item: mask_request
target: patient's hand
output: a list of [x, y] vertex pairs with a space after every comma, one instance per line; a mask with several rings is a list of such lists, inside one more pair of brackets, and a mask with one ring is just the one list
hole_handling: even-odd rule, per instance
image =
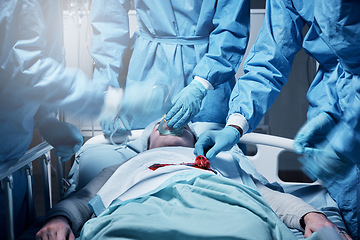
[[53, 239], [60, 240], [72, 240], [76, 239], [71, 229], [68, 221], [65, 217], [59, 216], [54, 218], [53, 218], [49, 221], [37, 232], [36, 237], [37, 240], [49, 240]]
[[320, 228], [325, 227], [332, 227], [336, 229], [340, 233], [343, 238], [347, 240], [351, 240], [351, 237], [347, 234], [345, 232], [341, 231], [337, 228], [335, 224], [328, 220], [326, 216], [320, 213], [315, 212], [311, 212], [306, 214], [304, 218], [305, 226], [305, 230], [304, 237], [307, 238], [311, 236], [311, 234], [319, 230]]

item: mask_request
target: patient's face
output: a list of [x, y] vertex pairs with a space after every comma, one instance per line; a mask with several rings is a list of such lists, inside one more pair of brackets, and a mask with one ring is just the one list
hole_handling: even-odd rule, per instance
[[182, 134], [178, 136], [168, 135], [161, 134], [158, 130], [158, 128], [159, 124], [157, 124], [149, 138], [148, 150], [149, 149], [150, 149], [169, 146], [177, 146], [190, 147], [194, 147], [195, 143], [195, 136], [188, 126], [186, 126]]

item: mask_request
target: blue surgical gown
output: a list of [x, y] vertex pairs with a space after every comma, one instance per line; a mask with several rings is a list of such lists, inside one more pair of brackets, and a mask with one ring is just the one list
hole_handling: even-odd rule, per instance
[[[246, 118], [249, 126], [248, 132], [253, 131], [273, 103], [288, 79], [292, 64], [296, 53], [302, 48], [319, 63], [318, 71], [308, 91], [307, 95], [309, 106], [307, 117], [311, 119], [321, 112], [326, 112], [332, 115], [339, 122], [352, 100], [352, 95], [347, 93], [353, 81], [346, 76], [338, 62], [338, 57], [325, 41], [320, 37], [314, 22], [314, 2], [298, 0], [268, 0], [266, 4], [266, 12], [264, 22], [257, 39], [246, 60], [244, 67], [245, 75], [238, 80], [231, 95], [229, 116], [235, 113], [239, 113]], [[343, 198], [339, 198], [339, 192], [343, 190], [338, 185], [328, 190], [337, 202], [349, 200], [353, 204], [351, 200], [355, 198], [355, 191], [347, 188], [348, 193]], [[353, 225], [355, 215], [345, 216], [348, 226]], [[356, 171], [351, 171], [348, 181], [355, 178]], [[304, 37], [302, 31], [306, 24], [309, 28]], [[357, 206], [344, 206], [348, 209]]]
[[[353, 210], [354, 214], [357, 214], [357, 219], [355, 215], [354, 225], [357, 227], [357, 238], [360, 238], [360, 226], [359, 222], [360, 216], [359, 210], [360, 204], [360, 175], [359, 177], [360, 161], [359, 157], [360, 155], [360, 62], [359, 58], [360, 54], [360, 1], [342, 0], [327, 1], [323, 0], [316, 3], [315, 21], [319, 34], [328, 44], [333, 50], [339, 58], [340, 65], [344, 70], [343, 75], [351, 81], [351, 86], [347, 92], [351, 97], [351, 101], [340, 122], [332, 132], [329, 138], [330, 145], [341, 157], [354, 162], [357, 166], [357, 172], [356, 177], [351, 178], [347, 177], [344, 179], [350, 179], [352, 188], [356, 193], [355, 201], [357, 201], [357, 207], [355, 208], [349, 204], [348, 208]], [[342, 190], [340, 186], [338, 193], [339, 197], [346, 196], [346, 190]], [[320, 12], [326, 10], [329, 14], [320, 14]]]
[[[95, 61], [94, 80], [102, 81], [117, 87], [123, 86], [125, 80], [127, 89], [131, 87], [143, 88], [147, 85], [164, 87], [168, 93], [167, 98], [173, 99], [175, 95], [192, 81], [194, 76], [198, 76], [210, 82], [215, 89], [209, 91], [202, 104], [202, 108], [192, 121], [225, 123], [231, 91], [235, 83], [235, 74], [241, 62], [248, 40], [250, 5], [248, 0], [211, 0], [195, 1], [191, 0], [175, 1], [163, 1], [135, 0], [134, 4], [137, 16], [138, 30], [130, 40], [129, 31], [129, 23], [127, 14], [130, 7], [130, 1], [108, 0], [105, 5], [104, 1], [94, 0], [92, 6], [92, 14], [93, 38], [92, 55]], [[143, 128], [149, 123], [163, 115], [157, 115], [144, 119], [139, 115], [135, 117], [140, 120], [133, 123], [132, 128]], [[145, 94], [138, 94], [133, 98], [141, 98]], [[161, 96], [154, 94], [156, 98]]]
[[[0, 90], [0, 163], [6, 161], [17, 159], [23, 155], [28, 148], [33, 137], [34, 117], [42, 104], [47, 109], [54, 110], [59, 107], [72, 113], [87, 113], [91, 115], [99, 114], [103, 103], [103, 93], [99, 90], [99, 86], [88, 84], [90, 79], [83, 73], [76, 70], [64, 68], [64, 59], [62, 41], [61, 2], [57, 0], [14, 0], [10, 1], [0, 1], [1, 12], [0, 17]], [[23, 230], [25, 209], [20, 209], [25, 205], [26, 181], [23, 170], [20, 170], [13, 175], [14, 181], [14, 193], [15, 229], [18, 233]], [[0, 220], [5, 222], [3, 192], [0, 191]], [[1, 222], [0, 227], [0, 239], [5, 239], [5, 224]], [[41, 118], [41, 113], [36, 115]]]
[[[239, 113], [245, 117], [249, 125], [248, 132], [252, 132], [256, 127], [275, 100], [285, 83], [287, 82], [294, 58], [297, 52], [302, 48], [319, 63], [319, 68], [307, 94], [310, 105], [309, 107], [308, 118], [315, 116], [322, 111], [330, 112], [336, 119], [342, 115], [338, 103], [338, 93], [335, 89], [336, 79], [330, 77], [338, 64], [336, 56], [328, 46], [318, 35], [312, 23], [313, 19], [313, 8], [312, 4], [305, 1], [277, 0], [267, 1], [265, 18], [257, 39], [254, 45], [250, 51], [245, 63], [244, 68], [245, 75], [241, 77], [235, 86], [231, 96], [229, 116], [234, 113]], [[302, 32], [306, 24], [309, 28], [304, 38]]]

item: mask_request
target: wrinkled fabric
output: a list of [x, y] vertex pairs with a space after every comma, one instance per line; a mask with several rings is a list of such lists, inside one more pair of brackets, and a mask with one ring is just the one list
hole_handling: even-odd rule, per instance
[[[139, 29], [130, 40], [129, 31], [129, 25], [127, 13], [130, 7], [130, 0], [121, 1], [113, 0], [105, 2], [97, 0], [93, 1], [91, 19], [94, 34], [93, 38], [92, 55], [95, 62], [94, 79], [115, 86], [125, 86], [126, 80], [125, 96], [127, 88], [134, 86], [138, 89], [150, 82], [152, 86], [166, 86], [171, 101], [177, 93], [191, 82], [195, 75], [205, 79], [211, 83], [215, 89], [209, 92], [203, 101], [201, 111], [192, 119], [193, 123], [198, 121], [224, 123], [228, 110], [228, 103], [230, 94], [235, 82], [235, 74], [239, 66], [248, 41], [250, 6], [248, 0], [167, 1], [134, 0]], [[160, 117], [170, 109], [165, 110], [150, 118], [141, 118], [141, 113], [133, 113], [132, 129], [142, 128], [155, 119]], [[135, 95], [136, 99], [143, 96]]]
[[[249, 53], [244, 66], [245, 75], [241, 77], [235, 86], [231, 96], [229, 116], [235, 113], [239, 113], [245, 117], [249, 124], [249, 128], [248, 132], [252, 132], [260, 122], [266, 112], [273, 103], [288, 79], [292, 64], [296, 53], [302, 48], [320, 64], [319, 69], [308, 91], [307, 96], [309, 103], [308, 119], [315, 116], [320, 112], [326, 112], [330, 113], [335, 117], [340, 117], [341, 113], [337, 103], [339, 91], [335, 87], [337, 78], [330, 78], [338, 64], [336, 56], [326, 43], [320, 38], [313, 24], [313, 4], [300, 0], [293, 1], [289, 0], [273, 0], [267, 1], [265, 19], [256, 41]], [[302, 30], [305, 25], [309, 25], [309, 30], [303, 38], [302, 36]]]
[[294, 235], [276, 215], [257, 191], [231, 180], [211, 174], [190, 172], [186, 174], [177, 174], [154, 191], [141, 197], [131, 199], [110, 207], [98, 217], [89, 221], [84, 225], [79, 239], [107, 239], [111, 238], [122, 239], [288, 239], [297, 239]]
[[[353, 125], [342, 129], [343, 135], [347, 135], [347, 139], [358, 139], [356, 128], [358, 121], [348, 115], [359, 116], [360, 111], [355, 110], [359, 98], [355, 95], [355, 91], [359, 92], [357, 86], [358, 82], [355, 75], [346, 74], [342, 65], [342, 61], [338, 59], [340, 55], [334, 49], [319, 31], [318, 23], [314, 20], [314, 14], [339, 20], [336, 16], [330, 16], [327, 9], [315, 10], [315, 3], [301, 0], [271, 0], [266, 3], [266, 12], [264, 22], [257, 39], [246, 60], [244, 67], [245, 75], [241, 77], [235, 86], [231, 96], [229, 116], [235, 113], [239, 113], [245, 117], [249, 125], [248, 133], [254, 130], [279, 94], [283, 86], [287, 82], [295, 54], [302, 48], [319, 63], [318, 71], [308, 90], [307, 97], [309, 104], [307, 118], [311, 120], [322, 112], [326, 112], [334, 118], [336, 123], [345, 118], [347, 123], [340, 123], [338, 128], [343, 125]], [[345, 194], [340, 198], [340, 193], [344, 191], [339, 187], [330, 188], [330, 194], [341, 207], [343, 201], [353, 203], [352, 209], [358, 208], [351, 199], [356, 195], [356, 188], [352, 188], [352, 194]], [[343, 137], [334, 134], [336, 140], [346, 151], [355, 155], [351, 150], [353, 145], [346, 144]], [[343, 215], [348, 227], [354, 223], [354, 214], [348, 215], [347, 210], [343, 208]], [[302, 38], [302, 30], [306, 24], [309, 28], [306, 35]], [[353, 174], [345, 176], [346, 181], [355, 181]], [[351, 226], [351, 233], [354, 237], [354, 228]], [[352, 52], [351, 60], [353, 55], [360, 55]], [[344, 14], [342, 17], [349, 21]], [[342, 38], [338, 37], [336, 41]], [[358, 114], [349, 114], [355, 112]], [[324, 24], [329, 24], [323, 21]]]
[[[359, 59], [360, 47], [359, 43], [360, 39], [360, 18], [359, 14], [360, 8], [360, 2], [352, 0], [339, 0], [331, 1], [322, 0], [314, 2], [316, 10], [314, 14], [315, 21], [315, 25], [319, 34], [324, 40], [332, 48], [339, 58], [341, 63], [345, 70], [357, 75], [360, 75], [360, 63]], [[328, 14], [323, 14], [325, 12]]]
[[[196, 157], [193, 153], [193, 148], [179, 147], [166, 147], [164, 148], [158, 148], [149, 150], [138, 155], [122, 165], [113, 175], [97, 194], [97, 197], [89, 203], [94, 212], [97, 216], [109, 206], [114, 201], [123, 201], [149, 192], [155, 189], [168, 179], [182, 171], [198, 171], [202, 172], [209, 171], [185, 165], [181, 165], [181, 163], [194, 163]], [[222, 153], [218, 158], [211, 162], [211, 166], [212, 172], [244, 184], [255, 189], [257, 189], [250, 176], [241, 169], [237, 158], [234, 158], [232, 154], [228, 153]], [[174, 164], [169, 166], [157, 169], [153, 172], [149, 167], [155, 164]], [[237, 155], [243, 161], [247, 161], [243, 155], [239, 151]], [[253, 176], [256, 170], [247, 168]], [[116, 185], [121, 182], [121, 186]]]
[[[352, 178], [349, 176], [342, 180], [345, 184], [335, 184], [333, 194], [336, 194], [340, 199], [345, 198], [343, 204], [345, 209], [354, 209], [348, 210], [346, 214], [352, 216], [352, 231], [354, 238], [360, 238], [360, 222], [359, 224], [360, 214], [359, 210], [360, 202], [360, 196], [359, 169], [360, 163], [359, 159], [360, 139], [360, 126], [359, 122], [360, 110], [360, 63], [359, 59], [360, 51], [360, 18], [359, 14], [360, 8], [360, 1], [345, 0], [325, 1], [316, 1], [316, 10], [314, 15], [315, 21], [315, 25], [319, 34], [329, 46], [337, 55], [343, 71], [344, 78], [351, 80], [351, 85], [347, 93], [350, 97], [351, 101], [348, 108], [340, 122], [332, 132], [329, 138], [329, 147], [333, 149], [345, 161], [351, 161], [357, 166], [357, 170], [352, 171]], [[325, 11], [329, 14], [320, 14]], [[353, 200], [349, 197], [353, 195]]]

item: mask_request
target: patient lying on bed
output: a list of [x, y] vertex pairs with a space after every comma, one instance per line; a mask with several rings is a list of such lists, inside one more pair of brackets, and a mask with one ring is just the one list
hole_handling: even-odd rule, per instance
[[[243, 154], [237, 149], [220, 154], [217, 159], [211, 162], [210, 169], [192, 167], [194, 160], [193, 149], [196, 139], [188, 126], [181, 136], [161, 135], [152, 124], [149, 128], [154, 129], [146, 143], [149, 150], [141, 153], [122, 164], [106, 168], [86, 186], [55, 205], [47, 217], [47, 223], [37, 234], [37, 239], [74, 239], [73, 232], [77, 232], [81, 229], [80, 239], [106, 239], [110, 238], [133, 239], [284, 239], [297, 239], [288, 228], [296, 228], [305, 232], [305, 238], [325, 226], [340, 230], [326, 218], [326, 216], [298, 198], [275, 190], [276, 186], [271, 186], [253, 167]], [[93, 213], [98, 217], [90, 219]], [[342, 236], [350, 238], [344, 232]]]

